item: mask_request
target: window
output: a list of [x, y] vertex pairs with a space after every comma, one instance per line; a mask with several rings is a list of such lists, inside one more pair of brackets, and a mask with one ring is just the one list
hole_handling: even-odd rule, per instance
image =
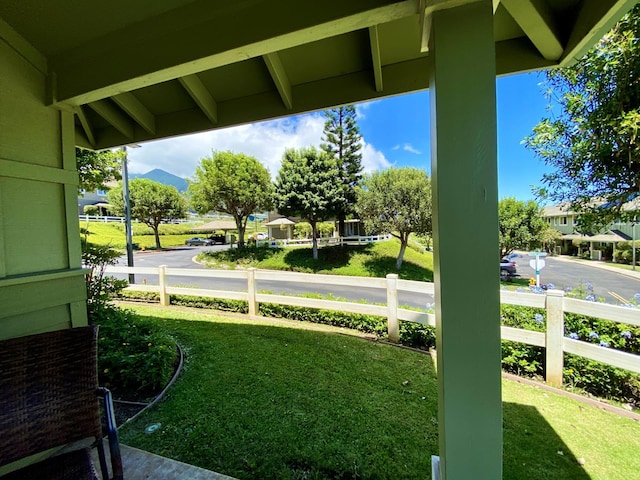
[[560, 220], [560, 225], [567, 225], [567, 217], [565, 216], [566, 217], [561, 217]]

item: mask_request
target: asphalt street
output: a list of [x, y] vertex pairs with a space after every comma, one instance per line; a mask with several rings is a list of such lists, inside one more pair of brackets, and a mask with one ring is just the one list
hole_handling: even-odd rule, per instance
[[[590, 285], [595, 296], [604, 298], [607, 303], [620, 304], [619, 297], [629, 300], [640, 291], [640, 279], [631, 278], [620, 273], [607, 271], [587, 264], [551, 257], [545, 257], [545, 266], [541, 271], [540, 280], [542, 284], [553, 284], [557, 289], [576, 288], [581, 286], [585, 289]], [[371, 303], [386, 303], [386, 290], [359, 286], [355, 280], [353, 286], [307, 285], [303, 287], [293, 282], [258, 281], [257, 289], [278, 294], [298, 294], [311, 292], [325, 295], [330, 294], [353, 301], [364, 300]], [[134, 257], [134, 265], [142, 267], [155, 267], [166, 265], [175, 268], [206, 268], [194, 262], [194, 257], [203, 251], [225, 249], [229, 246], [216, 245], [205, 247], [186, 247], [159, 252], [135, 252]], [[169, 276], [168, 281], [169, 286], [194, 287], [221, 290], [246, 291], [246, 283], [242, 280]], [[400, 293], [399, 304], [415, 307], [422, 307], [434, 302], [433, 297], [427, 294]], [[535, 271], [528, 265], [531, 258], [525, 254], [515, 259], [520, 278], [535, 278]], [[158, 283], [157, 276], [137, 274], [136, 282]], [[126, 256], [119, 258], [118, 265], [126, 265]], [[472, 258], [470, 258], [469, 279], [473, 278], [472, 265]]]

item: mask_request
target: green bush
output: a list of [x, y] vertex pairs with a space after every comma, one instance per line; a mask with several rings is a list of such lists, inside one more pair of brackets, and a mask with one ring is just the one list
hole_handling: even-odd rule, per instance
[[[633, 259], [632, 241], [625, 241], [623, 242], [618, 242], [613, 253], [613, 257], [614, 261], [618, 263], [631, 264]], [[640, 252], [636, 245], [636, 259], [640, 261]]]
[[178, 355], [175, 343], [169, 336], [159, 331], [157, 327], [128, 311], [112, 306], [107, 306], [100, 310], [100, 318], [96, 319], [99, 326], [98, 363], [100, 384], [112, 390], [114, 395], [129, 397], [132, 393], [136, 397], [153, 395], [168, 383], [174, 371]]

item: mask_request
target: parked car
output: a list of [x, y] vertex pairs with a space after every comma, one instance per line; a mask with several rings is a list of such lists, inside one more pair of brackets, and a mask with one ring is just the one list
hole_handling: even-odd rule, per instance
[[510, 281], [514, 277], [518, 276], [517, 271], [516, 264], [511, 258], [507, 257], [502, 257], [500, 264], [500, 276], [502, 280]]
[[209, 237], [209, 238], [214, 244], [216, 243], [225, 244], [226, 242], [226, 238], [224, 234], [214, 234]]
[[196, 246], [198, 245], [209, 246], [214, 244], [214, 241], [210, 239], [198, 237], [194, 237], [189, 239], [184, 242], [188, 246]]
[[268, 239], [268, 235], [266, 233], [262, 232], [258, 232], [256, 235], [256, 240], [266, 240]]

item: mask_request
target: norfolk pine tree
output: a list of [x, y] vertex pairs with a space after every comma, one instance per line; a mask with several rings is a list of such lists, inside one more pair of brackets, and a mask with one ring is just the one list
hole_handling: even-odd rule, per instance
[[356, 112], [354, 106], [350, 105], [324, 111], [326, 119], [324, 127], [322, 149], [336, 159], [339, 173], [339, 184], [341, 192], [336, 202], [336, 217], [338, 221], [338, 230], [341, 237], [345, 236], [345, 220], [349, 214], [353, 213], [356, 199], [355, 189], [362, 177], [362, 155], [360, 151], [362, 147], [362, 139], [356, 121]]
[[[171, 219], [184, 218], [186, 214], [186, 201], [174, 186], [167, 185], [147, 179], [139, 178], [129, 181], [129, 190], [131, 217], [149, 226], [154, 232], [156, 248], [161, 249], [159, 233], [159, 226], [164, 219]], [[124, 204], [122, 190], [122, 183], [110, 190], [107, 195], [108, 200], [117, 215], [124, 215]]]
[[192, 205], [196, 211], [202, 214], [212, 211], [227, 213], [233, 217], [238, 231], [238, 247], [244, 247], [244, 237], [247, 221], [251, 214], [271, 208], [273, 199], [273, 188], [269, 171], [256, 158], [240, 153], [234, 153], [230, 151], [214, 152], [211, 157], [203, 158], [195, 173], [195, 179], [190, 183], [189, 190]]
[[276, 181], [276, 207], [281, 214], [299, 216], [306, 219], [311, 225], [312, 231], [313, 259], [318, 260], [317, 231], [317, 224], [335, 214], [335, 200], [340, 194], [340, 186], [336, 180], [338, 176], [338, 170], [335, 159], [325, 152], [314, 147], [298, 149], [286, 149]]
[[401, 244], [396, 263], [396, 269], [400, 270], [410, 234], [415, 233], [425, 235], [430, 235], [432, 231], [432, 199], [430, 179], [425, 171], [419, 169], [407, 167], [403, 168], [390, 168], [364, 176], [362, 187], [357, 189], [357, 197], [356, 210], [368, 231], [387, 232], [400, 240]]

